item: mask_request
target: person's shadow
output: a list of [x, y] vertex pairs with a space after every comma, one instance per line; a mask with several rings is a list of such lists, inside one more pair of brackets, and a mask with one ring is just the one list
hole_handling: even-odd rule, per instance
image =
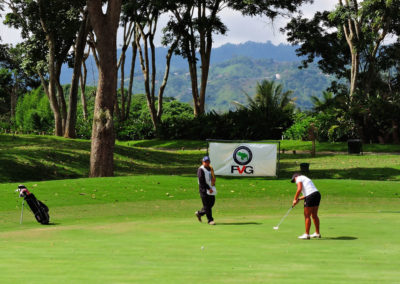
[[355, 240], [359, 239], [357, 237], [347, 236], [340, 236], [336, 237], [323, 237], [320, 239], [316, 239], [319, 240], [348, 240], [346, 241], [351, 240]]

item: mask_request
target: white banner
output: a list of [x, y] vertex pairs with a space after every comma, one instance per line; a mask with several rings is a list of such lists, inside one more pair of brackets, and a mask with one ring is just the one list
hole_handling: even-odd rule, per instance
[[277, 156], [277, 144], [247, 143], [232, 143], [210, 142], [209, 145], [209, 154], [212, 166], [216, 175], [233, 176], [276, 176]]

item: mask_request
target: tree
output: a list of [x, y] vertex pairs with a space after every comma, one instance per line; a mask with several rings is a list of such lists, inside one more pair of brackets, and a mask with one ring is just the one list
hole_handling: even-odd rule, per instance
[[85, 53], [82, 59], [82, 63], [83, 73], [81, 69], [80, 78], [81, 98], [83, 116], [85, 120], [88, 119], [88, 111], [87, 106], [86, 93], [85, 88], [86, 90], [87, 76], [87, 72], [86, 61], [89, 56], [90, 52], [90, 47], [89, 50], [87, 53]]
[[[196, 1], [184, 0], [179, 1], [167, 1], [169, 5], [169, 9], [173, 16], [168, 24], [165, 32], [167, 41], [171, 42], [174, 37], [180, 36], [177, 53], [187, 59], [191, 81], [192, 92], [194, 108], [194, 113], [197, 117], [205, 112], [205, 102], [213, 40], [213, 34], [226, 34], [227, 28], [220, 19], [219, 14], [225, 8], [230, 8], [239, 11], [245, 15], [263, 15], [271, 19], [285, 12], [294, 12], [299, 5], [311, 1], [307, 0], [292, 0], [288, 1], [270, 0], [256, 0], [244, 1], [222, 0], [200, 0]], [[198, 74], [198, 54], [200, 61], [200, 76]], [[198, 81], [198, 77], [200, 77], [200, 84]]]
[[[117, 98], [115, 107], [117, 116], [119, 121], [123, 121], [127, 120], [129, 116], [133, 85], [135, 67], [137, 52], [137, 39], [138, 35], [137, 30], [135, 27], [135, 23], [136, 17], [132, 15], [132, 8], [136, 6], [136, 0], [133, 4], [128, 0], [123, 4], [122, 9], [123, 11], [121, 17], [121, 26], [123, 26], [123, 41], [121, 49], [121, 54], [118, 61], [117, 68], [120, 72], [120, 86], [121, 104], [118, 100], [118, 95]], [[129, 79], [129, 85], [127, 95], [125, 92], [125, 71], [126, 51], [131, 44], [132, 50], [132, 57], [130, 74]]]
[[5, 101], [8, 103], [3, 106], [8, 108], [11, 124], [15, 118], [16, 107], [19, 96], [26, 92], [29, 88], [36, 88], [40, 83], [38, 77], [33, 71], [23, 67], [25, 52], [23, 45], [17, 44], [16, 46], [4, 45], [0, 46], [0, 67], [2, 67], [2, 78], [4, 79], [2, 82], [2, 89], [7, 91], [3, 94], [6, 96]]
[[[10, 97], [11, 87], [9, 83], [11, 81], [12, 75], [10, 71], [4, 68], [0, 68], [0, 116], [4, 116], [2, 115], [7, 114], [10, 112], [10, 105], [11, 105], [10, 101]], [[14, 107], [14, 111], [15, 113], [15, 109]]]
[[[232, 102], [235, 104], [239, 111], [247, 111], [250, 118], [254, 121], [252, 124], [270, 131], [270, 135], [277, 136], [276, 133], [280, 132], [290, 126], [289, 124], [292, 120], [293, 113], [295, 108], [293, 100], [291, 97], [293, 92], [289, 90], [287, 91], [283, 91], [283, 84], [278, 84], [274, 81], [263, 80], [259, 83], [257, 83], [256, 92], [253, 98], [246, 94], [248, 102], [248, 105], [241, 104], [237, 102]], [[258, 130], [254, 132], [260, 135], [260, 131]]]
[[[31, 69], [34, 68], [41, 79], [42, 84], [47, 95], [54, 115], [55, 129], [55, 134], [59, 136], [63, 135], [66, 123], [67, 115], [67, 108], [62, 86], [60, 83], [60, 76], [62, 64], [66, 62], [68, 54], [75, 40], [80, 24], [80, 11], [84, 4], [84, 0], [71, 1], [55, 0], [39, 0], [35, 1], [25, 0], [2, 0], [10, 8], [12, 12], [7, 14], [5, 22], [14, 28], [21, 29], [21, 33], [28, 56], [25, 60], [25, 65], [29, 65]], [[48, 81], [45, 75], [48, 74]]]
[[353, 0], [345, 0], [345, 2], [338, 0], [339, 4], [336, 10], [329, 15], [333, 20], [337, 21], [341, 24], [337, 27], [340, 36], [344, 36], [351, 54], [351, 63], [350, 86], [349, 96], [351, 100], [357, 89], [358, 80], [359, 82], [360, 65], [363, 61], [366, 66], [365, 73], [367, 77], [363, 86], [367, 88], [366, 93], [369, 93], [370, 81], [375, 75], [376, 59], [379, 50], [384, 40], [393, 30], [394, 26], [398, 25], [397, 20], [400, 7], [398, 1], [367, 0], [363, 1]]
[[[87, 38], [89, 31], [90, 25], [88, 17], [88, 13], [86, 9], [83, 12], [82, 19], [74, 47], [74, 61], [72, 81], [69, 97], [69, 107], [66, 122], [64, 137], [69, 138], [76, 138], [76, 130], [77, 106], [78, 91], [79, 85], [79, 80], [81, 76], [81, 71], [82, 65], [84, 58], [84, 54], [86, 43]], [[83, 108], [85, 111], [86, 107], [84, 93], [82, 93], [82, 100]]]
[[313, 109], [318, 112], [320, 111], [324, 111], [331, 108], [335, 103], [335, 97], [333, 93], [328, 91], [323, 91], [322, 96], [322, 101], [319, 97], [315, 96], [311, 96], [311, 102], [312, 102], [314, 106]]
[[[144, 84], [147, 103], [154, 128], [156, 133], [159, 133], [159, 128], [161, 124], [161, 119], [163, 111], [163, 97], [165, 88], [168, 80], [172, 55], [176, 48], [180, 37], [178, 36], [171, 41], [167, 52], [165, 69], [163, 79], [159, 87], [156, 98], [156, 77], [157, 73], [156, 66], [156, 54], [154, 40], [158, 25], [158, 20], [161, 14], [168, 9], [164, 1], [146, 1], [132, 1], [127, 3], [124, 7], [124, 11], [126, 16], [135, 22], [135, 28], [137, 36], [135, 38], [137, 48], [139, 52], [139, 58], [144, 78]], [[124, 97], [122, 90], [121, 91], [122, 97]], [[143, 42], [143, 48], [141, 45]]]
[[117, 76], [116, 39], [120, 16], [122, 0], [108, 0], [107, 3], [106, 13], [103, 13], [101, 0], [87, 0], [88, 15], [96, 37], [96, 50], [98, 54], [99, 66], [99, 73], [93, 121], [91, 145], [90, 168], [90, 177], [113, 176], [113, 155], [115, 140], [113, 117], [116, 96]]
[[330, 90], [335, 91], [341, 90], [342, 79], [348, 80], [346, 99], [340, 106], [352, 122], [348, 125], [354, 125], [359, 137], [366, 141], [377, 140], [377, 128], [383, 127], [374, 126], [371, 117], [379, 117], [378, 112], [371, 113], [370, 103], [386, 88], [385, 75], [390, 69], [381, 60], [385, 53], [386, 47], [382, 45], [386, 37], [394, 36], [398, 33], [400, 25], [398, 15], [400, 11], [400, 6], [398, 1], [367, 0], [363, 1], [349, 0], [344, 1], [339, 0], [335, 10], [315, 14], [313, 19], [307, 19], [300, 17], [291, 20], [284, 30], [288, 32], [288, 41], [301, 46], [297, 51], [298, 56], [308, 56], [303, 62], [303, 67], [307, 67], [308, 63], [318, 60], [318, 65], [324, 73], [334, 74], [341, 83], [334, 82]]
[[292, 91], [283, 91], [283, 84], [277, 84], [273, 81], [264, 80], [260, 83], [257, 83], [256, 89], [256, 93], [253, 99], [248, 96], [249, 104], [249, 109], [256, 109], [260, 108], [269, 111], [269, 110], [278, 109], [285, 111], [287, 109], [293, 109], [293, 103], [291, 97]]

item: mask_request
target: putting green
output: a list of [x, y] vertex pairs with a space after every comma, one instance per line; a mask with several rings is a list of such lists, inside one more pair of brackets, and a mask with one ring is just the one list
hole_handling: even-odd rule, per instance
[[172, 176], [139, 176], [113, 178], [68, 180], [26, 184], [38, 197], [49, 205], [53, 225], [43, 226], [36, 223], [31, 213], [26, 210], [23, 224], [19, 225], [20, 202], [13, 191], [15, 184], [0, 184], [0, 229], [0, 283], [261, 283], [339, 283], [397, 283], [399, 278], [398, 266], [400, 223], [399, 197], [400, 189], [398, 182], [384, 182], [341, 180], [315, 180], [323, 196], [320, 213], [322, 239], [300, 241], [296, 237], [304, 232], [304, 224], [301, 206], [296, 207], [285, 220], [277, 231], [272, 229], [288, 209], [295, 187], [286, 180], [240, 179], [218, 179], [219, 192], [214, 212], [217, 225], [213, 226], [198, 222], [193, 213], [200, 207], [195, 178]]

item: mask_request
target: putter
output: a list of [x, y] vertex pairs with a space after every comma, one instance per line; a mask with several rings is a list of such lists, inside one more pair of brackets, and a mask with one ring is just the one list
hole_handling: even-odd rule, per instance
[[278, 224], [278, 225], [273, 227], [274, 230], [278, 230], [279, 228], [279, 227], [285, 218], [289, 215], [290, 211], [295, 207], [291, 206], [287, 212], [282, 218]]
[[21, 225], [23, 220], [23, 216], [24, 202], [25, 200], [22, 201], [22, 206], [20, 219], [20, 223]]

